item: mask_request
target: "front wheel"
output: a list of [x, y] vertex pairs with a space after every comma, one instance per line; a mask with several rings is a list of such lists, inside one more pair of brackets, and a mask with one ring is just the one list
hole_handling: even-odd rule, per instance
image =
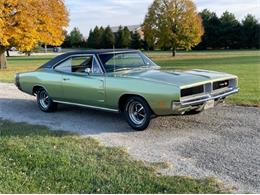
[[46, 90], [42, 89], [40, 89], [37, 93], [37, 103], [41, 111], [46, 112], [52, 112], [56, 110], [57, 108], [57, 103], [53, 102], [51, 98], [49, 96]]
[[129, 125], [134, 129], [138, 131], [142, 131], [146, 129], [149, 126], [152, 114], [151, 110], [149, 106], [146, 102], [146, 101], [139, 97], [132, 97], [128, 99], [125, 105], [124, 112], [125, 117]]

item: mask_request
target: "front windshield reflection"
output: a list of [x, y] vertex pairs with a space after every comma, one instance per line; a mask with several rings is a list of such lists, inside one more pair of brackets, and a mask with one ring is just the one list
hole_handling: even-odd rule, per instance
[[125, 70], [129, 70], [139, 68], [149, 68], [158, 67], [155, 63], [142, 53], [140, 52], [123, 52], [121, 53], [111, 53], [99, 54], [99, 57], [107, 73], [108, 72], [116, 72]]

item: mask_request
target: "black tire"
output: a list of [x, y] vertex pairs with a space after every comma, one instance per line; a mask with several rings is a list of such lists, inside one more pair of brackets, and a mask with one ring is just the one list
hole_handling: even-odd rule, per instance
[[37, 103], [41, 111], [46, 112], [53, 112], [57, 110], [57, 103], [53, 102], [53, 101], [49, 96], [46, 90], [45, 89], [41, 89], [39, 90], [38, 90], [36, 94], [37, 94]]
[[130, 97], [126, 102], [124, 108], [124, 115], [128, 123], [134, 130], [141, 131], [146, 130], [149, 125], [151, 120], [152, 112], [149, 106], [146, 101], [139, 97], [138, 97], [132, 96], [134, 97]]

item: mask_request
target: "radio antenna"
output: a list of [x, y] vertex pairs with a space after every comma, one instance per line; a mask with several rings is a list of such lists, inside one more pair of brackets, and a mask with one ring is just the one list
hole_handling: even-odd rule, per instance
[[116, 64], [115, 59], [115, 45], [113, 45], [113, 56], [114, 70], [114, 74], [115, 72], [115, 62]]

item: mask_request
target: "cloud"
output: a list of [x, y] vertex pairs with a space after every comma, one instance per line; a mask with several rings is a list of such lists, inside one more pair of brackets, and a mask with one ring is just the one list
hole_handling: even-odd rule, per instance
[[[70, 25], [69, 30], [76, 26], [80, 28], [84, 35], [87, 36], [90, 29], [95, 27], [96, 25], [101, 26], [105, 26], [109, 25], [111, 26], [126, 25], [141, 24], [143, 20], [149, 6], [153, 1], [153, 0], [90, 0], [64, 0], [67, 6], [70, 13]], [[195, 0], [195, 4], [196, 4], [199, 11], [206, 8], [217, 13], [220, 16], [225, 10], [229, 11], [233, 13], [241, 20], [248, 12], [254, 15], [260, 20], [260, 5], [259, 0], [219, 0], [215, 1], [209, 0]]]

